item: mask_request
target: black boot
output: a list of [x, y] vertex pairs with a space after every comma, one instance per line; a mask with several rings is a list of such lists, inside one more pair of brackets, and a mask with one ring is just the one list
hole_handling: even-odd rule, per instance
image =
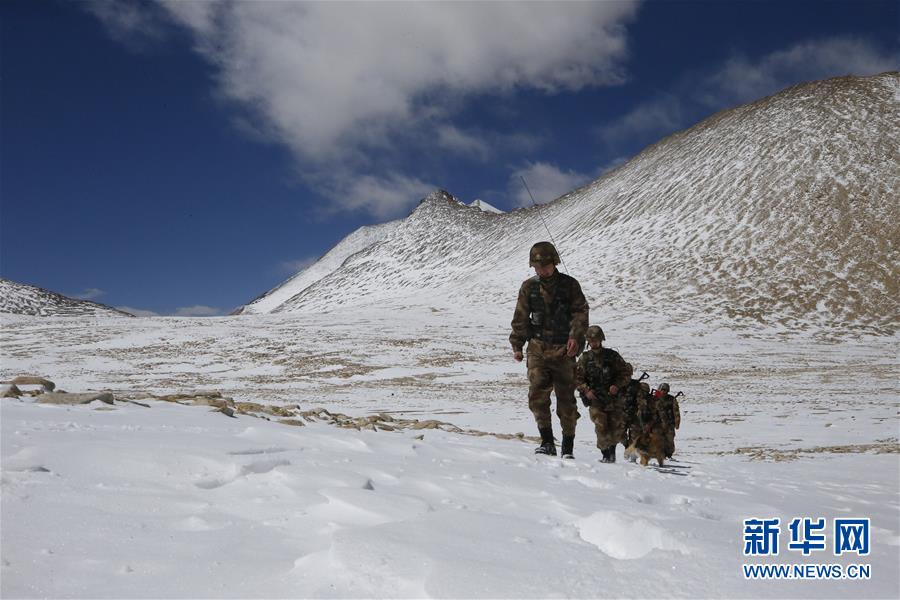
[[548, 427], [539, 429], [541, 435], [542, 441], [541, 445], [534, 450], [535, 454], [556, 456], [557, 452], [553, 436], [552, 428]]
[[601, 462], [604, 463], [610, 463], [615, 461], [614, 453], [610, 458], [610, 448], [601, 448], [602, 457]]
[[562, 458], [567, 459], [574, 459], [573, 448], [574, 450], [574, 435], [566, 435], [564, 434], [562, 438], [561, 453]]
[[615, 463], [616, 461], [616, 446], [614, 445], [612, 446], [607, 448], [607, 452], [608, 454], [607, 458], [607, 462], [611, 463]]

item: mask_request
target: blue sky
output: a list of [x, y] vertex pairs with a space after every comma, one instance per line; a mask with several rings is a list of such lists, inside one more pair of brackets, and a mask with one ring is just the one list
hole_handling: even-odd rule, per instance
[[440, 186], [468, 203], [479, 198], [507, 211], [527, 202], [519, 178], [522, 174], [541, 203], [596, 178], [650, 144], [717, 111], [765, 96], [798, 82], [846, 74], [870, 75], [900, 67], [900, 3], [879, 1], [483, 3], [113, 2], [6, 1], [0, 4], [0, 276], [119, 307], [163, 314], [220, 315], [266, 291], [316, 258], [357, 227], [405, 216], [428, 191]]

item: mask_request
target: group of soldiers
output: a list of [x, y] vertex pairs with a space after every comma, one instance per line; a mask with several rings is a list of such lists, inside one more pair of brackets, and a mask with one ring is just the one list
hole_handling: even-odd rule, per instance
[[[515, 361], [526, 359], [529, 383], [529, 407], [534, 416], [541, 438], [536, 454], [557, 455], [551, 420], [551, 392], [555, 392], [562, 431], [561, 453], [563, 458], [573, 459], [575, 431], [579, 414], [574, 393], [577, 389], [593, 423], [603, 462], [615, 462], [617, 444], [624, 444], [626, 457], [646, 465], [651, 457], [660, 465], [675, 453], [674, 436], [680, 425], [680, 410], [677, 397], [670, 394], [670, 387], [666, 382], [653, 391], [644, 380], [646, 373], [637, 379], [633, 378], [634, 368], [614, 350], [602, 347], [605, 336], [601, 326], [589, 325], [589, 307], [577, 279], [556, 270], [561, 258], [551, 242], [539, 242], [530, 249], [529, 263], [537, 275], [525, 281], [520, 288], [510, 338]], [[586, 339], [589, 348], [583, 354]], [[527, 342], [527, 353], [522, 353]]]

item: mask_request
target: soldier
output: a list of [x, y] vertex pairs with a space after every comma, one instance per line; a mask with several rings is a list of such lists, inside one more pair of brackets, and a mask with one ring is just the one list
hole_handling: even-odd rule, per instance
[[675, 437], [675, 430], [680, 427], [680, 408], [678, 404], [677, 398], [669, 393], [670, 387], [668, 383], [661, 383], [657, 391], [657, 400], [659, 415], [664, 435], [664, 452], [666, 457], [670, 458], [673, 456], [675, 449], [674, 441]]
[[[625, 432], [622, 444], [627, 448], [631, 443], [637, 434], [638, 426], [637, 404], [638, 400], [639, 385], [642, 380], [631, 378], [623, 391], [624, 403]], [[630, 363], [626, 363], [626, 370], [633, 372], [633, 368]]]
[[[645, 451], [647, 439], [642, 439], [645, 435], [649, 436], [653, 422], [657, 421], [656, 406], [652, 398], [650, 386], [645, 381], [638, 381], [635, 386], [634, 413], [627, 432], [627, 443], [624, 456], [629, 462], [635, 462], [640, 456], [637, 446], [640, 442]], [[629, 385], [629, 391], [634, 380]]]
[[616, 445], [625, 440], [625, 409], [623, 395], [619, 393], [628, 383], [632, 374], [632, 367], [614, 350], [602, 347], [605, 336], [600, 326], [590, 326], [587, 332], [587, 339], [591, 349], [581, 356], [576, 367], [576, 387], [582, 395], [583, 403], [589, 407], [590, 417], [595, 426], [597, 445], [603, 454], [602, 462], [611, 463], [616, 461]]
[[637, 408], [639, 428], [631, 445], [626, 451], [626, 455], [634, 451], [639, 455], [641, 464], [646, 466], [651, 458], [656, 458], [659, 467], [664, 466], [665, 452], [665, 431], [662, 422], [659, 397], [657, 393], [650, 393], [650, 387], [645, 383], [641, 381], [638, 396]]
[[555, 268], [560, 261], [556, 248], [550, 242], [538, 242], [530, 250], [529, 265], [535, 269], [536, 275], [521, 284], [512, 323], [512, 332], [509, 338], [516, 362], [523, 360], [523, 347], [527, 341], [527, 365], [529, 384], [529, 407], [533, 414], [541, 437], [541, 444], [534, 453], [557, 456], [552, 429], [550, 393], [556, 391], [557, 412], [562, 428], [562, 457], [572, 459], [576, 426], [579, 416], [574, 395], [574, 365], [576, 356], [584, 346], [584, 333], [588, 323], [589, 308], [578, 281]]

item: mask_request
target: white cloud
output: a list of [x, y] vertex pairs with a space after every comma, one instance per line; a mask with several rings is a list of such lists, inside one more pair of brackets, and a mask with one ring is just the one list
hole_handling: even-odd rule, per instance
[[104, 295], [105, 295], [105, 291], [97, 288], [87, 288], [82, 292], [78, 294], [73, 294], [71, 297], [82, 300], [94, 300]]
[[149, 310], [140, 309], [127, 306], [116, 306], [115, 308], [122, 311], [126, 312], [138, 317], [153, 317], [160, 316], [159, 313], [154, 312]]
[[224, 311], [218, 308], [201, 305], [197, 305], [193, 306], [176, 308], [175, 316], [194, 317], [203, 317], [224, 315]]
[[[333, 189], [349, 187], [334, 174], [336, 164], [352, 176], [367, 175], [384, 183], [379, 189], [419, 189], [408, 172], [385, 176], [373, 173], [396, 172], [395, 149], [433, 143], [424, 132], [436, 132], [439, 146], [483, 160], [489, 151], [485, 135], [475, 135], [454, 125], [452, 119], [468, 97], [530, 89], [551, 93], [593, 86], [618, 85], [627, 79], [622, 64], [628, 53], [625, 26], [636, 16], [639, 0], [621, 0], [613, 2], [358, 2], [162, 2], [170, 17], [193, 34], [196, 49], [216, 68], [219, 94], [248, 111], [238, 119], [244, 126], [290, 148], [297, 159], [300, 172], [312, 185]], [[388, 198], [382, 193], [370, 194], [371, 204], [357, 196], [331, 194], [338, 208], [354, 210], [364, 208], [376, 215], [409, 207], [418, 197]], [[106, 24], [116, 28], [122, 20], [105, 19]], [[372, 181], [360, 185], [373, 188]]]
[[900, 64], [900, 56], [883, 53], [870, 43], [856, 38], [837, 37], [799, 43], [788, 48], [771, 53], [754, 62], [740, 55], [730, 59], [705, 82], [702, 98], [707, 104], [714, 107], [748, 102], [774, 93], [795, 83], [846, 75], [866, 76], [897, 69]]
[[[541, 204], [549, 202], [591, 181], [591, 176], [570, 170], [566, 171], [548, 163], [536, 162], [514, 171], [510, 177], [508, 185], [510, 194], [518, 206], [532, 206], [532, 199], [528, 192], [530, 190], [535, 202]], [[527, 182], [528, 189], [522, 184], [522, 177]]]
[[437, 144], [441, 147], [450, 150], [459, 154], [465, 154], [480, 160], [485, 160], [489, 158], [491, 154], [491, 149], [490, 144], [475, 134], [465, 132], [452, 125], [443, 125], [437, 128]]
[[619, 24], [634, 14], [635, 2], [569, 3], [563, 8], [552, 3], [300, 3], [221, 3], [202, 11], [199, 17], [180, 3], [166, 3], [173, 17], [192, 30], [204, 55], [220, 69], [221, 92], [250, 107], [270, 126], [271, 133], [303, 157], [319, 160], [342, 155], [346, 144], [368, 143], [395, 128], [440, 112], [446, 105], [442, 96], [509, 90], [520, 86], [551, 91], [621, 83], [625, 79], [618, 62], [626, 56], [625, 33]]
[[438, 186], [398, 173], [388, 173], [382, 176], [353, 174], [335, 178], [322, 184], [322, 188], [328, 196], [336, 200], [336, 205], [322, 209], [326, 212], [340, 209], [354, 211], [364, 210], [381, 219], [392, 217], [409, 208], [412, 203], [425, 197]]
[[[82, 6], [100, 20], [106, 27], [112, 38], [131, 49], [139, 51], [165, 38], [166, 22], [165, 14], [158, 10], [153, 5], [146, 3], [115, 0], [87, 0]], [[202, 4], [186, 2], [183, 4]]]

